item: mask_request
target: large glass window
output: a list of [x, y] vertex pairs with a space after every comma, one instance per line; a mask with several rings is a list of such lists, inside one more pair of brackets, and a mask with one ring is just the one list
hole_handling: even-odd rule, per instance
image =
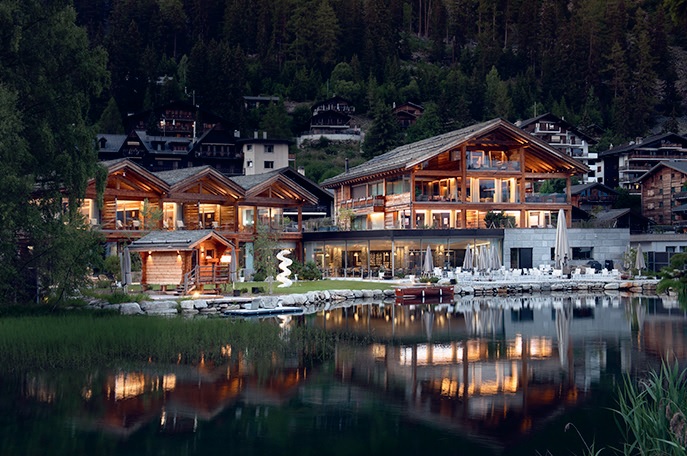
[[352, 186], [351, 191], [351, 195], [353, 199], [357, 199], [364, 198], [367, 196], [367, 184], [362, 184], [364, 185], [360, 185]]
[[495, 179], [479, 179], [479, 202], [493, 202], [495, 194]]
[[407, 177], [403, 177], [398, 179], [392, 180], [387, 182], [386, 194], [388, 195], [406, 193], [410, 192], [410, 183]]
[[382, 180], [374, 183], [369, 184], [369, 194], [370, 196], [374, 196], [383, 195], [384, 193], [384, 188]]

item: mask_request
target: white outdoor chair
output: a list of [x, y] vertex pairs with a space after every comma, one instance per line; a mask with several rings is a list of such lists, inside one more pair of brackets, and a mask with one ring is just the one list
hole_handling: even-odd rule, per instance
[[122, 229], [124, 228], [123, 223], [121, 220], [116, 220], [116, 229]]
[[179, 230], [184, 230], [185, 228], [185, 226], [183, 220], [177, 220], [176, 223], [176, 228]]

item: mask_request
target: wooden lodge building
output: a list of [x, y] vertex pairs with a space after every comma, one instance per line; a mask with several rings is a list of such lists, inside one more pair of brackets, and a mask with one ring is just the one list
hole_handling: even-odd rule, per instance
[[[151, 172], [129, 159], [119, 159], [101, 163], [108, 170], [102, 205], [98, 205], [95, 179], [90, 180], [80, 210], [92, 228], [101, 230], [110, 253], [118, 252], [131, 243], [133, 251], [139, 251], [146, 266], [150, 256], [166, 255], [175, 260], [154, 262], [154, 268], [174, 266], [166, 271], [144, 270], [144, 284], [176, 277], [200, 277], [202, 267], [215, 265], [215, 269], [224, 264], [221, 260], [227, 251], [235, 250], [222, 273], [216, 277], [218, 283], [229, 280], [225, 270], [240, 271], [243, 267], [250, 273], [253, 264], [252, 245], [256, 235], [255, 228], [260, 222], [279, 235], [280, 248], [293, 249], [295, 258], [302, 259], [303, 209], [314, 206], [331, 198], [330, 194], [293, 170], [286, 168], [262, 175], [229, 178], [210, 166]], [[285, 210], [297, 216], [292, 221], [283, 216]]]
[[[350, 277], [398, 274], [419, 274], [425, 270], [426, 251], [430, 250], [434, 269], [461, 267], [467, 252], [481, 246], [493, 246], [502, 253], [502, 263], [513, 268], [534, 266], [551, 261], [549, 249], [533, 246], [531, 236], [525, 236], [522, 245], [504, 238], [504, 228], [554, 228], [558, 212], [562, 208], [570, 227], [572, 207], [571, 177], [588, 173], [588, 168], [578, 160], [554, 148], [544, 141], [501, 119], [494, 119], [455, 131], [399, 147], [323, 182], [323, 186], [334, 191], [339, 224], [350, 225], [350, 232], [304, 233], [305, 259], [316, 261], [327, 275]], [[553, 235], [554, 229], [540, 231], [546, 236]], [[519, 248], [527, 242], [527, 248]]]
[[[587, 168], [577, 160], [556, 150], [541, 140], [528, 134], [505, 120], [496, 119], [397, 148], [323, 182], [323, 186], [334, 190], [337, 209], [351, 209], [355, 229], [414, 229], [423, 228], [452, 229], [489, 228], [486, 216], [491, 212], [502, 212], [511, 219], [512, 227], [545, 227], [552, 224], [552, 215], [563, 209], [570, 221], [572, 176], [586, 172]], [[566, 184], [563, 191], [556, 193], [549, 192], [551, 181], [562, 178]]]

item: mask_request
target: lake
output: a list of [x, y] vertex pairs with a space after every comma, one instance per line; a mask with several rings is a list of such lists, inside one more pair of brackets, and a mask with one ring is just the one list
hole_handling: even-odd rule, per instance
[[418, 302], [414, 304], [369, 303], [330, 308], [311, 315], [262, 319], [254, 324], [280, 325], [283, 338], [297, 325], [319, 328], [337, 336], [334, 347], [320, 347], [316, 338], [306, 352], [256, 364], [238, 347], [231, 347], [230, 361], [221, 365], [148, 364], [111, 370], [24, 372], [0, 377], [0, 455], [199, 455], [214, 454], [271, 455], [374, 454], [413, 455], [431, 451], [435, 454], [526, 455], [581, 455], [585, 444], [615, 445], [619, 437], [612, 413], [614, 391], [625, 375], [637, 376], [660, 364], [662, 355], [683, 362], [687, 359], [687, 314], [675, 303], [655, 296], [615, 295], [559, 295], [465, 298], [451, 304]]

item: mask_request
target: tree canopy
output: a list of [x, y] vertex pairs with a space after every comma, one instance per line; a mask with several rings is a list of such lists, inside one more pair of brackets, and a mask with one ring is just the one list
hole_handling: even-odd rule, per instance
[[4, 138], [0, 145], [3, 197], [0, 203], [0, 275], [0, 295], [5, 303], [25, 299], [27, 294], [36, 296], [36, 288], [52, 289], [54, 297], [74, 286], [76, 281], [83, 279], [86, 268], [92, 264], [97, 238], [79, 222], [78, 201], [83, 197], [88, 179], [96, 176], [98, 167], [94, 141], [95, 130], [89, 120], [91, 102], [109, 85], [105, 49], [91, 47], [85, 30], [76, 25], [76, 12], [68, 1], [43, 2], [36, 0], [20, 1], [3, 1], [0, 16], [2, 48], [0, 59], [0, 126]]
[[[467, 0], [427, 2], [407, 0], [248, 0], [127, 0], [95, 3], [82, 0], [76, 2], [79, 18], [94, 42], [108, 48], [112, 77], [110, 89], [122, 113], [140, 111], [146, 99], [158, 104], [169, 101], [170, 94], [195, 94], [197, 103], [234, 123], [236, 129], [250, 128], [237, 100], [243, 95], [276, 95], [300, 102], [314, 102], [336, 93], [352, 100], [360, 113], [367, 113], [370, 89], [388, 105], [410, 101], [436, 104], [445, 130], [497, 116], [513, 121], [550, 111], [563, 116], [571, 122], [590, 121], [622, 139], [645, 135], [660, 119], [681, 117], [683, 108], [677, 75], [674, 49], [685, 47], [683, 1], [631, 2], [624, 0], [574, 0], [565, 4], [554, 0]], [[160, 76], [169, 76], [176, 90], [156, 84]], [[106, 100], [100, 100], [98, 108], [104, 110]], [[592, 95], [596, 101], [593, 107], [588, 104]]]

